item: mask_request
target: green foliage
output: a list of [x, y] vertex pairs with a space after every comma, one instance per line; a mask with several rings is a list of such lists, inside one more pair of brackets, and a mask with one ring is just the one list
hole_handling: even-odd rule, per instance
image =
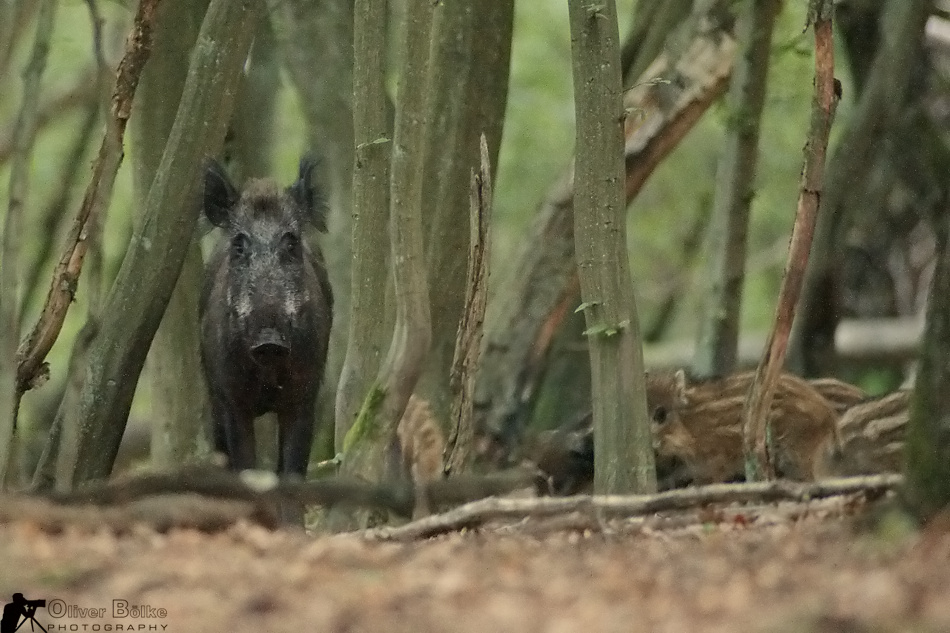
[[605, 324], [598, 324], [586, 329], [583, 333], [584, 336], [601, 336], [608, 338], [615, 336], [630, 325], [630, 321], [627, 318], [619, 323], [611, 325]]

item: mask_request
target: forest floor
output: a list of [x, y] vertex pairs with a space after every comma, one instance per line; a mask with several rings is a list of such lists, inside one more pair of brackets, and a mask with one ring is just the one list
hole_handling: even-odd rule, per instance
[[[680, 632], [723, 631], [884, 633], [893, 631], [950, 632], [950, 521], [937, 521], [919, 532], [898, 521], [885, 521], [868, 531], [864, 505], [836, 499], [802, 505], [776, 505], [750, 515], [747, 507], [637, 520], [594, 522], [594, 530], [526, 520], [514, 526], [494, 526], [410, 542], [378, 542], [356, 535], [312, 536], [300, 531], [273, 531], [243, 523], [212, 535], [183, 529], [161, 534], [142, 527], [120, 536], [109, 531], [69, 529], [54, 535], [25, 520], [0, 526], [0, 603], [19, 591], [29, 599], [47, 599], [47, 608], [37, 610], [36, 621], [51, 631], [287, 632], [571, 632], [630, 631]], [[135, 617], [114, 617], [115, 600], [144, 607]], [[102, 619], [78, 609], [102, 609]]]

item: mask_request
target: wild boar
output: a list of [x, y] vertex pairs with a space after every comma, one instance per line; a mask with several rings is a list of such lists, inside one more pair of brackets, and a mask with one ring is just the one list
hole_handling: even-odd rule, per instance
[[[646, 382], [648, 407], [657, 455], [680, 458], [688, 467], [694, 483], [712, 483], [736, 480], [744, 478], [743, 432], [742, 411], [755, 372], [745, 372], [710, 380], [688, 381], [685, 372], [681, 371], [648, 375]], [[776, 469], [780, 475], [797, 480], [810, 480], [823, 476], [823, 455], [838, 452], [841, 445], [836, 426], [838, 415], [829, 402], [813, 387], [799, 377], [787, 373], [780, 376], [770, 411]]]
[[326, 233], [326, 211], [313, 177], [314, 161], [305, 157], [300, 163], [298, 180], [283, 190], [271, 179], [250, 179], [240, 193], [216, 161], [208, 162], [204, 180], [204, 211], [209, 221], [224, 233], [208, 263], [199, 308], [201, 331], [201, 360], [211, 399], [214, 447], [227, 456], [229, 467], [237, 471], [256, 467], [253, 419], [265, 413], [275, 412], [278, 420], [278, 474], [306, 475], [315, 424], [315, 399], [323, 378], [332, 321], [333, 298], [321, 251], [308, 245], [304, 230], [309, 226]]

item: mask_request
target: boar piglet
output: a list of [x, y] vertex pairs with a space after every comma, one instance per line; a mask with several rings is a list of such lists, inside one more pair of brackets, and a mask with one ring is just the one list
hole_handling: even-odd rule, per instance
[[224, 232], [208, 264], [199, 308], [201, 323], [201, 358], [211, 400], [215, 448], [227, 456], [230, 467], [236, 471], [256, 467], [253, 420], [268, 411], [277, 414], [279, 434], [278, 474], [306, 475], [314, 429], [315, 398], [323, 377], [332, 318], [332, 294], [321, 251], [309, 247], [303, 231], [308, 224], [325, 233], [326, 229], [325, 210], [313, 181], [313, 160], [302, 159], [298, 180], [284, 190], [270, 179], [250, 179], [240, 194], [219, 165], [209, 160], [204, 180], [204, 211], [210, 222]]

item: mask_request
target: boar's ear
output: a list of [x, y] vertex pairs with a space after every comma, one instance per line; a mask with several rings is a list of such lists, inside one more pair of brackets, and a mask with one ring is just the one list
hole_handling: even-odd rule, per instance
[[686, 390], [687, 388], [685, 371], [682, 369], [678, 369], [674, 375], [674, 388], [675, 400], [681, 405], [686, 405]]
[[313, 224], [317, 230], [323, 233], [327, 231], [325, 202], [314, 180], [314, 172], [319, 160], [310, 155], [305, 155], [300, 162], [298, 179], [288, 189], [288, 193], [300, 206], [307, 220]]
[[226, 227], [229, 223], [229, 211], [237, 203], [239, 195], [223, 168], [214, 159], [210, 158], [205, 161], [204, 191], [203, 202], [204, 211], [209, 221], [216, 227]]

